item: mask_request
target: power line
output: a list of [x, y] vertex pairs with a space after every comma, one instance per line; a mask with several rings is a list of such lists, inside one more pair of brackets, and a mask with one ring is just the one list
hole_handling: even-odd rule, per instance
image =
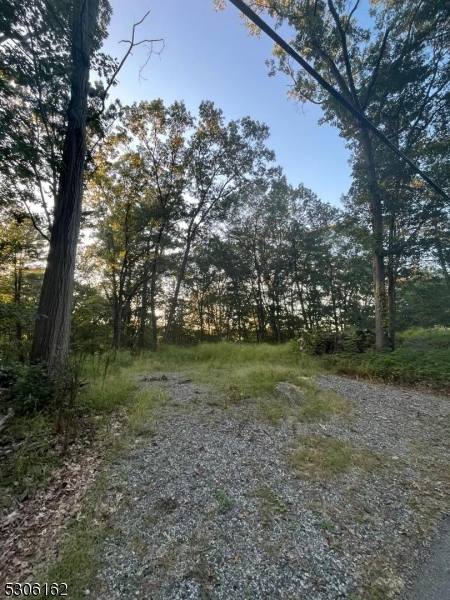
[[329, 83], [281, 37], [246, 4], [241, 0], [230, 0], [231, 3], [273, 40], [305, 70], [336, 100], [354, 116], [389, 148], [405, 161], [412, 169], [440, 195], [450, 203], [450, 198], [441, 187], [430, 178], [426, 173], [383, 134], [371, 121], [343, 96]]

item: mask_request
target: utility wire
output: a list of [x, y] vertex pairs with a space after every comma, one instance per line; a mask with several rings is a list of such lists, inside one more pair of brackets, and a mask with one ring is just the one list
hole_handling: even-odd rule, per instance
[[405, 161], [412, 169], [440, 195], [450, 203], [450, 196], [436, 183], [414, 162], [410, 159], [377, 128], [369, 118], [368, 118], [353, 105], [349, 102], [329, 83], [305, 60], [245, 3], [241, 0], [230, 0], [231, 3], [264, 32], [311, 75], [330, 95], [342, 105], [352, 114], [368, 129], [389, 148]]

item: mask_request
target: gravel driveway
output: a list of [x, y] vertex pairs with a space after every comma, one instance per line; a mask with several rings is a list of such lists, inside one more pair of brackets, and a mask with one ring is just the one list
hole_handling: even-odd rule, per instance
[[[167, 380], [145, 385], [164, 385], [172, 399], [162, 408], [152, 436], [136, 440], [133, 449], [113, 466], [110, 488], [104, 500], [110, 511], [111, 533], [102, 546], [98, 599], [141, 598], [152, 600], [201, 599], [293, 599], [315, 600], [396, 598], [408, 593], [410, 580], [441, 517], [449, 511], [449, 457], [450, 401], [422, 393], [328, 376], [316, 378], [317, 385], [337, 391], [354, 404], [353, 418], [308, 424], [288, 419], [278, 426], [263, 422], [251, 401], [224, 407], [210, 390], [175, 374], [166, 373]], [[366, 470], [354, 467], [338, 475], [323, 478], [299, 476], [288, 459], [289, 452], [304, 435], [326, 436], [341, 440], [380, 456], [381, 468]]]

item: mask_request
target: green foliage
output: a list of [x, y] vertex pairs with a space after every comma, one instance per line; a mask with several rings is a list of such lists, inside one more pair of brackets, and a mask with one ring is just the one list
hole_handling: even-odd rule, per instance
[[269, 508], [276, 514], [284, 514], [288, 510], [286, 505], [269, 486], [263, 486], [253, 490], [248, 495], [253, 498], [258, 498], [264, 501]]
[[40, 411], [49, 405], [53, 398], [54, 388], [54, 382], [48, 373], [44, 364], [32, 365], [26, 365], [17, 363], [3, 366], [0, 366], [0, 387], [8, 388], [10, 391], [11, 404], [16, 414], [21, 415]]
[[422, 327], [410, 328], [400, 333], [398, 337], [399, 344], [405, 344], [405, 346], [416, 343], [421, 344], [425, 347], [428, 347], [436, 349], [450, 349], [450, 327], [442, 326], [436, 326], [432, 328], [426, 328]]
[[44, 486], [51, 480], [54, 471], [61, 463], [62, 457], [55, 449], [57, 441], [55, 434], [55, 421], [53, 417], [45, 412], [32, 415], [25, 415], [11, 419], [6, 428], [2, 433], [2, 446], [11, 448], [12, 452], [4, 458], [0, 475], [0, 510], [8, 511], [15, 498], [20, 498], [23, 494], [32, 496], [35, 490]]
[[222, 509], [224, 510], [228, 510], [232, 508], [233, 504], [232, 500], [229, 497], [225, 491], [221, 489], [217, 490], [216, 495], [217, 499], [220, 504]]
[[437, 326], [450, 327], [450, 290], [443, 277], [435, 272], [423, 272], [401, 280], [398, 287], [398, 304], [397, 313], [398, 327], [400, 331], [414, 327], [429, 328]]
[[374, 347], [374, 334], [369, 330], [343, 331], [337, 333], [329, 330], [317, 328], [309, 331], [304, 331], [300, 337], [299, 344], [300, 349], [310, 354], [315, 355], [331, 354], [343, 352], [354, 352], [361, 353]]
[[368, 352], [363, 355], [346, 354], [326, 357], [325, 364], [340, 373], [400, 384], [421, 384], [437, 389], [450, 389], [450, 329], [444, 328], [436, 328], [428, 330], [417, 328], [405, 332], [398, 337], [405, 345], [398, 348], [393, 352], [385, 353]]
[[74, 352], [78, 354], [93, 354], [97, 352], [103, 352], [110, 347], [112, 337], [110, 308], [107, 300], [95, 287], [75, 282], [71, 335], [71, 347]]
[[17, 377], [11, 388], [13, 400], [13, 405], [16, 412], [20, 414], [36, 412], [48, 406], [53, 397], [54, 387], [54, 382], [48, 373], [45, 364], [38, 364], [36, 365], [27, 365], [22, 368], [18, 369]]

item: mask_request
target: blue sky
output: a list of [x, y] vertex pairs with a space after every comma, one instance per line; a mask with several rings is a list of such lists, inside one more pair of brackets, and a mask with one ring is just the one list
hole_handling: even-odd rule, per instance
[[302, 183], [313, 190], [322, 200], [337, 204], [342, 193], [347, 192], [350, 182], [349, 154], [335, 129], [327, 125], [318, 126], [317, 121], [321, 114], [320, 108], [312, 105], [297, 106], [286, 98], [288, 80], [283, 76], [268, 77], [265, 60], [270, 58], [273, 44], [264, 34], [259, 38], [249, 35], [235, 7], [228, 2], [224, 12], [214, 12], [213, 0], [112, 0], [113, 16], [104, 51], [120, 59], [127, 47], [118, 41], [130, 37], [133, 23], [137, 21], [150, 9], [150, 14], [137, 31], [136, 38], [164, 38], [165, 47], [160, 57], [152, 56], [143, 73], [144, 79], [139, 80], [139, 71], [146, 58], [146, 48], [137, 48], [119, 76], [120, 84], [112, 92], [111, 97], [119, 97], [123, 103], [161, 98], [168, 104], [176, 100], [184, 100], [190, 111], [195, 114], [201, 100], [211, 100], [223, 110], [226, 119], [236, 119], [247, 115], [268, 125], [272, 134], [267, 145], [275, 151], [277, 162], [283, 169], [292, 184]]

